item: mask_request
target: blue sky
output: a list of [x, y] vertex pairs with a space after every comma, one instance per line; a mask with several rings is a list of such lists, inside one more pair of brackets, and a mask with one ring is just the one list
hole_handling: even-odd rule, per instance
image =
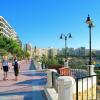
[[77, 48], [81, 46], [86, 46], [84, 47], [88, 48], [89, 42], [89, 31], [88, 27], [85, 22], [86, 19], [88, 14], [90, 14], [91, 19], [92, 19], [95, 26], [92, 30], [92, 48], [95, 49], [100, 49], [100, 24], [100, 0], [0, 0], [0, 15], [3, 16], [14, 29], [17, 33], [22, 41], [23, 44], [28, 42], [31, 43], [32, 43], [33, 47], [36, 45], [38, 47], [44, 48], [45, 47], [63, 48], [64, 46], [64, 38], [63, 40], [59, 39], [61, 33], [67, 34], [67, 33], [71, 32], [73, 38], [67, 40], [68, 47], [70, 47]]

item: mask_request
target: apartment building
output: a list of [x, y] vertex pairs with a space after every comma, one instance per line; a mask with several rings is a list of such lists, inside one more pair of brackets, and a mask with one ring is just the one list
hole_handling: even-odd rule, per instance
[[85, 56], [86, 55], [86, 51], [85, 47], [82, 47], [75, 49], [75, 55], [78, 56]]
[[52, 47], [48, 48], [48, 57], [55, 57], [58, 53], [58, 49], [54, 48], [50, 48]]
[[0, 18], [0, 33], [1, 33], [5, 36], [9, 38], [14, 38], [12, 39], [18, 40], [18, 37], [15, 31], [14, 30], [8, 23], [1, 15]]
[[36, 58], [37, 56], [38, 59], [42, 57], [44, 54], [47, 58], [48, 56], [48, 48], [40, 48], [34, 47], [33, 50], [33, 57]]

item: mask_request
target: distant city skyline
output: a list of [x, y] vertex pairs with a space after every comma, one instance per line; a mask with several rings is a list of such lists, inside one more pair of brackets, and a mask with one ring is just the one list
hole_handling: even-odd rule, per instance
[[100, 5], [100, 0], [95, 0], [97, 1], [91, 0], [86, 1], [88, 0], [80, 1], [82, 0], [77, 0], [77, 2], [74, 0], [29, 0], [0, 0], [1, 8], [0, 16], [3, 16], [17, 33], [22, 41], [23, 44], [27, 43], [31, 43], [33, 46], [34, 48], [35, 44], [37, 47], [44, 48], [52, 47], [57, 48], [64, 48], [65, 44], [64, 43], [64, 39], [62, 40], [59, 38], [61, 34], [62, 33], [66, 34], [71, 32], [72, 36], [72, 38], [70, 39], [68, 39], [67, 44], [68, 48], [72, 47], [73, 48], [86, 47], [87, 50], [89, 47], [89, 30], [87, 25], [85, 22], [88, 15], [89, 13], [91, 18], [92, 19], [95, 26], [96, 27], [92, 28], [92, 49], [95, 49], [100, 50], [100, 38], [99, 40], [100, 34], [100, 27], [99, 29], [100, 23], [100, 13], [99, 9], [100, 9], [99, 3]]
[[[33, 48], [32, 52], [33, 50], [33, 57], [34, 57], [38, 58], [43, 57], [44, 54], [47, 58], [51, 56], [54, 57], [57, 55], [63, 55], [64, 57], [65, 53], [65, 48], [60, 49], [56, 48]], [[67, 57], [71, 57], [75, 56], [84, 57], [89, 55], [89, 49], [84, 48], [86, 47], [81, 47], [79, 48], [75, 48], [77, 49], [72, 48], [68, 48], [66, 54], [67, 52]], [[100, 56], [100, 50], [92, 50], [93, 54], [95, 54], [91, 56], [93, 57], [91, 58], [94, 58], [94, 55], [96, 56]]]

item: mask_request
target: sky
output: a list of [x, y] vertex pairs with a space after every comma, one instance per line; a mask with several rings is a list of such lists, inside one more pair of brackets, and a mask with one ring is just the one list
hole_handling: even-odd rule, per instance
[[0, 16], [3, 16], [17, 33], [23, 44], [27, 43], [31, 43], [33, 47], [48, 48], [48, 47], [59, 48], [64, 48], [65, 44], [64, 45], [65, 41], [63, 38], [62, 40], [59, 38], [61, 34], [62, 33], [66, 35], [69, 33], [71, 33], [72, 37], [73, 38], [67, 39], [67, 45], [70, 49], [70, 47], [74, 48], [78, 48], [82, 46], [87, 48], [88, 50], [89, 46], [89, 30], [88, 26], [85, 22], [89, 13], [91, 19], [93, 22], [94, 26], [92, 29], [92, 49], [98, 49], [100, 50], [100, 7], [100, 0], [0, 0]]

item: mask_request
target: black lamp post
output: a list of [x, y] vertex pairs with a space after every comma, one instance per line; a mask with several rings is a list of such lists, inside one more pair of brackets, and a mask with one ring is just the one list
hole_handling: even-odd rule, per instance
[[89, 31], [89, 76], [90, 74], [90, 66], [92, 65], [91, 61], [92, 62], [91, 58], [92, 60], [92, 56], [91, 53], [92, 55], [91, 50], [91, 29], [93, 26], [93, 24], [91, 20], [89, 14], [86, 21], [87, 25], [88, 23]]
[[61, 33], [60, 39], [63, 39], [64, 37], [65, 41], [65, 62], [67, 59], [67, 40], [68, 38], [72, 38], [71, 33], [66, 34], [68, 35], [62, 34]]
[[86, 21], [87, 25], [88, 23], [89, 31], [89, 65], [91, 65], [91, 56], [92, 58], [91, 51], [91, 29], [93, 26], [93, 24], [91, 20], [89, 14]]

